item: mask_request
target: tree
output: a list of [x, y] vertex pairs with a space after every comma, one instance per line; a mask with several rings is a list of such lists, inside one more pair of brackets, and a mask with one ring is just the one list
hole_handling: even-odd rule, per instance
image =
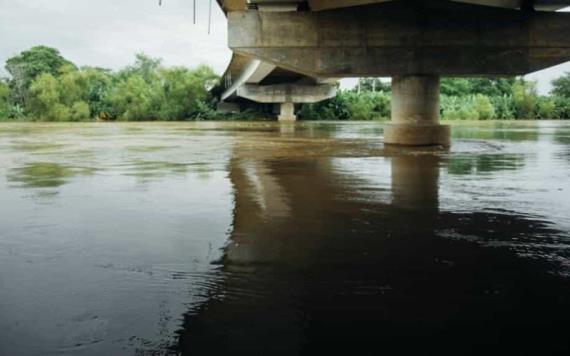
[[0, 121], [7, 118], [9, 114], [10, 108], [10, 90], [8, 86], [4, 81], [0, 80]]
[[145, 82], [150, 83], [156, 79], [158, 70], [161, 66], [162, 60], [158, 58], [154, 58], [150, 57], [143, 53], [136, 53], [136, 59], [134, 65], [129, 66], [122, 70], [117, 74], [117, 78], [119, 81], [123, 81], [135, 75], [140, 76]]
[[315, 104], [304, 104], [299, 113], [299, 117], [303, 119], [314, 120], [362, 120], [385, 119], [390, 117], [391, 104], [390, 95], [384, 92], [360, 92], [340, 90], [335, 97]]
[[516, 80], [515, 78], [501, 78], [497, 79], [481, 78], [476, 78], [472, 79], [469, 79], [470, 87], [471, 94], [481, 94], [485, 95], [489, 97], [493, 96], [510, 95], [512, 94], [512, 87]]
[[156, 119], [160, 103], [160, 97], [157, 95], [159, 91], [158, 86], [159, 82], [147, 83], [142, 76], [138, 74], [134, 74], [117, 84], [110, 95], [110, 100], [115, 114], [119, 119], [128, 120], [147, 120]]
[[526, 81], [522, 78], [521, 78], [515, 82], [512, 89], [513, 93], [513, 100], [516, 108], [517, 118], [524, 119], [535, 119], [535, 107], [537, 99], [537, 95], [536, 82]]
[[217, 77], [210, 67], [201, 66], [194, 70], [178, 67], [167, 69], [163, 68], [159, 70], [159, 78], [162, 90], [161, 94], [162, 98], [158, 118], [165, 120], [175, 120], [184, 119], [189, 117], [201, 110], [199, 103], [206, 101], [209, 95], [207, 88], [211, 82], [217, 80]]
[[442, 78], [440, 86], [440, 91], [442, 95], [451, 96], [462, 96], [466, 95], [471, 94], [471, 87], [470, 83], [468, 79], [456, 78]]
[[55, 77], [59, 75], [59, 69], [65, 65], [75, 67], [73, 63], [62, 57], [58, 50], [44, 46], [36, 46], [17, 55], [8, 59], [5, 68], [10, 74], [12, 78], [10, 83], [15, 101], [20, 104], [26, 104], [26, 99], [27, 91], [34, 79], [43, 74], [47, 73]]
[[570, 98], [570, 72], [566, 72], [564, 75], [552, 81], [552, 84], [553, 88], [551, 92], [552, 95], [559, 96], [569, 98]]
[[36, 78], [30, 87], [30, 99], [28, 104], [30, 113], [35, 117], [40, 119], [58, 121], [64, 121], [69, 116], [69, 112], [60, 102], [60, 92], [57, 80], [51, 73], [45, 73]]
[[460, 96], [481, 94], [489, 97], [505, 95], [512, 95], [512, 86], [515, 82], [515, 78], [501, 78], [497, 79], [481, 78], [472, 78], [468, 79], [464, 78], [445, 78], [441, 80], [441, 92], [443, 95], [454, 96]]
[[89, 72], [78, 70], [70, 66], [63, 66], [60, 71], [60, 76], [56, 77], [49, 73], [42, 74], [32, 82], [29, 92], [29, 110], [35, 117], [43, 120], [58, 121], [77, 121], [89, 119], [91, 115], [91, 110], [88, 102], [92, 83], [89, 82]]
[[477, 94], [474, 98], [474, 109], [477, 111], [479, 120], [491, 120], [495, 118], [496, 113], [494, 108], [488, 96], [481, 94]]
[[554, 99], [549, 97], [540, 96], [536, 99], [538, 99], [536, 106], [536, 114], [538, 119], [556, 119], [556, 103]]
[[136, 61], [134, 65], [128, 67], [117, 75], [115, 85], [108, 97], [114, 113], [117, 118], [125, 120], [150, 120], [154, 119], [169, 120], [178, 120], [201, 116], [205, 111], [209, 111], [209, 104], [211, 100], [211, 95], [208, 90], [217, 82], [218, 78], [210, 67], [200, 66], [195, 69], [189, 69], [181, 67], [165, 68], [161, 66], [161, 60], [151, 58], [143, 54], [137, 54]]

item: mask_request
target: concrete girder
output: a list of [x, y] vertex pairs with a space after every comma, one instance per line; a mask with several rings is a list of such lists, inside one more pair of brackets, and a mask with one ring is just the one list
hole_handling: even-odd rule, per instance
[[287, 102], [300, 103], [314, 103], [334, 97], [337, 91], [336, 84], [305, 85], [291, 84], [265, 85], [256, 85], [249, 84], [241, 86], [236, 93], [240, 97], [260, 103], [283, 103]]
[[401, 0], [390, 3], [318, 12], [295, 12], [267, 13], [251, 11], [229, 13], [229, 45], [235, 52], [261, 59], [286, 69], [314, 77], [381, 76], [422, 74], [479, 76], [490, 75], [522, 75], [568, 61], [570, 57], [570, 13], [525, 12], [442, 1], [426, 4], [418, 4], [413, 8]]
[[[217, 0], [224, 11], [242, 11], [247, 9], [248, 3], [253, 4], [261, 4], [265, 6], [276, 6], [289, 5], [290, 10], [292, 5], [305, 2], [301, 0]], [[399, 1], [397, 0], [306, 0], [312, 11], [318, 11], [372, 4], [382, 3], [390, 1]], [[515, 9], [519, 9], [523, 7], [524, 2], [529, 0], [449, 0], [452, 1], [487, 6]], [[540, 11], [554, 11], [565, 7], [570, 6], [570, 0], [530, 0], [534, 3], [534, 7]]]
[[275, 65], [269, 64], [256, 59], [251, 59], [243, 69], [238, 78], [234, 81], [232, 81], [231, 85], [223, 92], [221, 96], [221, 100], [225, 100], [234, 95], [241, 86], [247, 84], [247, 83], [252, 84], [261, 82], [264, 78], [268, 76], [276, 67]]
[[295, 104], [308, 103], [314, 103], [334, 97], [337, 91], [337, 85], [336, 84], [317, 84], [313, 85], [291, 84], [265, 85], [259, 85], [247, 84], [240, 87], [237, 92], [237, 96], [259, 103], [275, 103], [279, 105], [280, 113], [278, 117], [280, 122], [292, 122], [296, 121], [295, 110]]

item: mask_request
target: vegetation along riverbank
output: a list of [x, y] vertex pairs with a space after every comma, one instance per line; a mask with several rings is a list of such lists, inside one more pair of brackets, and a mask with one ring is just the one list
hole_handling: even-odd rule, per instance
[[[216, 108], [215, 88], [220, 79], [209, 66], [203, 65], [191, 69], [183, 67], [165, 67], [160, 60], [139, 53], [133, 64], [117, 71], [94, 67], [79, 67], [62, 56], [58, 50], [43, 46], [37, 46], [8, 59], [4, 66], [11, 77], [0, 79], [0, 121], [15, 120], [62, 121], [114, 120], [133, 121], [160, 120], [187, 120], [252, 119], [264, 116], [254, 112], [235, 114], [219, 113]], [[538, 95], [535, 83], [519, 78], [486, 79], [450, 78], [443, 79], [441, 85], [441, 112], [443, 120], [511, 120], [570, 119], [570, 72], [552, 82], [553, 89], [549, 95]], [[388, 119], [390, 115], [390, 84], [375, 78], [360, 79], [356, 88], [349, 90], [340, 90], [334, 98], [315, 104], [301, 106], [298, 116], [301, 120], [367, 120]]]

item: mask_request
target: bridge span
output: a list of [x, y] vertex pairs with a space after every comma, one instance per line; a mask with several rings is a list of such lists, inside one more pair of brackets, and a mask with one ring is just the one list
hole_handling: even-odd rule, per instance
[[441, 76], [506, 76], [523, 75], [570, 61], [570, 13], [554, 12], [570, 4], [570, 0], [313, 0], [304, 1], [284, 0], [218, 0], [228, 19], [229, 46], [234, 53], [230, 64], [223, 77], [224, 91], [221, 98], [224, 102], [242, 100], [275, 105], [279, 109], [279, 120], [295, 121], [295, 104], [318, 102], [336, 95], [337, 80], [344, 77], [392, 77], [392, 123], [385, 128], [385, 142], [390, 144], [413, 145], [450, 145], [450, 128], [440, 123], [439, 88]]

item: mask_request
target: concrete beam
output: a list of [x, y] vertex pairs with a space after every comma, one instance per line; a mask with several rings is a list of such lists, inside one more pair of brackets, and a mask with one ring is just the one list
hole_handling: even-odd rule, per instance
[[235, 52], [255, 57], [289, 70], [316, 77], [377, 76], [408, 75], [427, 73], [442, 75], [522, 75], [565, 62], [570, 60], [570, 13], [527, 13], [518, 11], [442, 1], [425, 3], [419, 2], [396, 1], [383, 4], [314, 12], [265, 13], [254, 11], [233, 12], [228, 14], [229, 26], [229, 45]]
[[231, 85], [223, 92], [221, 96], [221, 100], [225, 100], [229, 98], [234, 95], [241, 86], [247, 83], [253, 84], [254, 83], [258, 83], [270, 74], [276, 68], [275, 65], [269, 64], [256, 59], [251, 59], [244, 65], [240, 74], [237, 79], [232, 81]]
[[244, 98], [260, 103], [283, 103], [287, 102], [298, 103], [315, 103], [335, 96], [337, 91], [336, 84], [303, 85], [297, 84], [260, 85], [246, 84], [240, 87], [237, 91], [237, 96]]

